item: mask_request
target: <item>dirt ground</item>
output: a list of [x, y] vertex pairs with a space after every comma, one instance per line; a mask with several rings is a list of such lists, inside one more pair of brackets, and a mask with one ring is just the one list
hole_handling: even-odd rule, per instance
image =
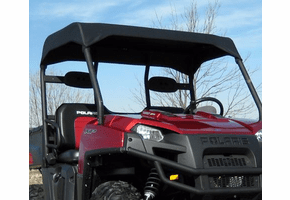
[[44, 192], [43, 187], [42, 176], [39, 170], [29, 170], [29, 200], [44, 200]]
[[29, 170], [29, 185], [39, 184], [43, 184], [42, 181], [42, 176], [40, 172], [38, 171], [40, 170]]

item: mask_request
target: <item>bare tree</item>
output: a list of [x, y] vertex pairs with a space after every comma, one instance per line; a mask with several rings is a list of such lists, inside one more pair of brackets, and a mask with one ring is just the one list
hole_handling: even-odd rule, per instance
[[30, 74], [29, 81], [29, 127], [33, 127], [38, 126], [41, 124], [41, 97], [40, 90], [39, 73], [32, 73], [34, 74]]
[[[93, 95], [92, 91], [78, 89], [69, 87], [62, 84], [47, 84], [47, 107], [49, 115], [53, 115], [58, 107], [63, 103], [81, 103], [79, 102], [86, 103], [93, 102]], [[41, 97], [40, 80], [39, 71], [31, 73], [29, 79], [29, 127], [34, 127], [42, 125], [41, 102]], [[49, 69], [48, 73], [55, 76], [58, 72]]]
[[[244, 117], [253, 113], [254, 104], [249, 93], [246, 92], [247, 87], [237, 66], [231, 66], [225, 58], [221, 58], [204, 63], [197, 71], [194, 76], [193, 85], [194, 83], [195, 94], [197, 99], [199, 98], [208, 96], [215, 97], [219, 95], [225, 96], [226, 104], [224, 104], [225, 108], [224, 115]], [[156, 20], [152, 22], [154, 27], [164, 29], [178, 30], [192, 32], [196, 32], [210, 34], [216, 34], [217, 30], [217, 27], [215, 23], [220, 6], [221, 6], [218, 0], [213, 3], [208, 3], [203, 20], [200, 17], [197, 7], [197, 3], [193, 0], [189, 7], [185, 8], [184, 13], [180, 15], [177, 14], [175, 7], [171, 6], [171, 20], [168, 26], [165, 24], [160, 16], [156, 13]], [[165, 106], [171, 106], [184, 108], [189, 105], [190, 100], [188, 91], [180, 90], [178, 92], [172, 93], [160, 93], [152, 92], [153, 101], [158, 102], [158, 104]], [[168, 68], [163, 71], [164, 75], [175, 79], [177, 83], [188, 83], [188, 76], [174, 70]], [[145, 95], [138, 97], [135, 95], [135, 98], [138, 103], [144, 106], [147, 105], [141, 98]], [[247, 68], [250, 75], [254, 74], [259, 69], [253, 69]], [[141, 94], [140, 90], [144, 91], [144, 88], [140, 87], [139, 91], [135, 90], [136, 94]], [[251, 56], [249, 55], [244, 61], [245, 61]], [[259, 90], [261, 88], [261, 84], [258, 87]]]

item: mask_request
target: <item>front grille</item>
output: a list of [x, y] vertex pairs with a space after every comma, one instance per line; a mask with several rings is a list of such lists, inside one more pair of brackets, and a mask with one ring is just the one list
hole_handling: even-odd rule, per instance
[[216, 167], [225, 166], [225, 167], [229, 166], [233, 166], [242, 167], [247, 165], [245, 159], [246, 158], [210, 158], [208, 159], [207, 160], [210, 168], [211, 167]]
[[204, 158], [204, 166], [205, 168], [220, 167], [254, 167], [248, 157], [244, 155], [233, 155], [229, 156], [219, 155], [205, 155]]
[[210, 186], [212, 188], [246, 188], [257, 187], [258, 185], [258, 176], [254, 176], [246, 175], [245, 176], [241, 175], [237, 176], [229, 175], [221, 175], [217, 176], [209, 176]]

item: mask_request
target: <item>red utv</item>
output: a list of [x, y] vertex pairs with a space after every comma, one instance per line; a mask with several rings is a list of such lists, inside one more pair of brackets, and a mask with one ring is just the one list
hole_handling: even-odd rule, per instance
[[[136, 27], [93, 23], [73, 23], [48, 37], [44, 44], [40, 67], [43, 126], [30, 131], [30, 168], [38, 168], [42, 171], [45, 200], [140, 200], [160, 199], [175, 200], [213, 200], [217, 199], [256, 200], [262, 198], [262, 143], [256, 134], [262, 130], [262, 104], [232, 40], [228, 38], [213, 35]], [[245, 80], [259, 112], [259, 119], [255, 122], [231, 119], [223, 116], [223, 104], [218, 99], [211, 97], [196, 99], [193, 83], [193, 76], [203, 62], [229, 55], [234, 58]], [[141, 113], [117, 113], [105, 108], [97, 77], [99, 63], [129, 64], [144, 68], [144, 82], [146, 102], [147, 105]], [[82, 88], [93, 88], [94, 104], [63, 103], [56, 111], [54, 116], [48, 115], [48, 100], [46, 90], [46, 83], [64, 84], [68, 86]], [[190, 103], [186, 109], [151, 105], [150, 90], [160, 92], [174, 92], [178, 90], [188, 90], [190, 95]], [[67, 61], [85, 61], [89, 73], [71, 71], [63, 76], [46, 75], [46, 70], [51, 65]], [[173, 69], [188, 76], [188, 83], [177, 83], [174, 79], [158, 76], [149, 78], [149, 71], [156, 66]], [[215, 102], [219, 107], [219, 113], [212, 113], [206, 108], [197, 108], [198, 103], [205, 101]]]

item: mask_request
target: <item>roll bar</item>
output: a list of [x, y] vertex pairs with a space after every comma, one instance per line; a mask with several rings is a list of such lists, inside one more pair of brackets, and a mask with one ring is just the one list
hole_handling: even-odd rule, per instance
[[262, 119], [262, 104], [258, 95], [248, 74], [246, 69], [241, 59], [236, 58], [235, 60], [239, 67], [242, 73], [248, 87], [251, 93], [257, 107], [259, 112], [259, 121], [263, 120]]

